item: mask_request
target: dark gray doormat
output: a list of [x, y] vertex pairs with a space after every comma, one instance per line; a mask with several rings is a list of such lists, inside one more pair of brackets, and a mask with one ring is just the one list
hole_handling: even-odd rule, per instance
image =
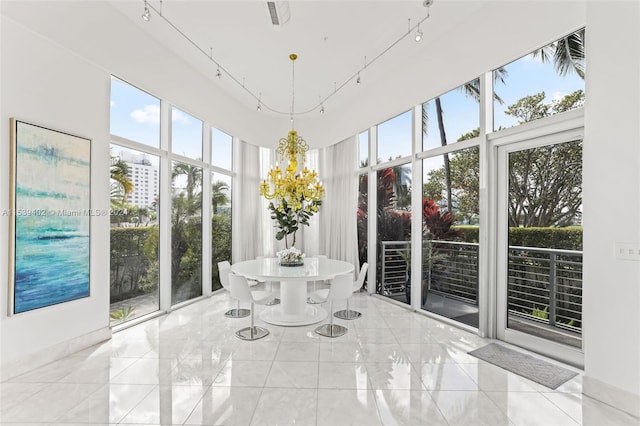
[[577, 375], [577, 373], [534, 357], [505, 347], [494, 343], [492, 343], [478, 349], [468, 352], [471, 355], [538, 383], [550, 388], [555, 389], [562, 384]]

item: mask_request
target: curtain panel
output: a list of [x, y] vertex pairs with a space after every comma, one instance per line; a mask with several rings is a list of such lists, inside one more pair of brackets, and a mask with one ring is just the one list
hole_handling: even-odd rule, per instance
[[250, 259], [255, 259], [257, 255], [262, 255], [263, 249], [263, 230], [261, 213], [267, 210], [262, 205], [259, 190], [259, 184], [261, 180], [260, 153], [259, 148], [240, 140], [236, 145], [238, 146], [234, 156], [235, 175], [232, 188], [233, 194], [233, 209], [232, 244], [233, 262], [237, 262]]
[[358, 160], [358, 139], [356, 135], [344, 141], [321, 150], [319, 160], [320, 168], [319, 173], [326, 190], [325, 196], [319, 215], [319, 252], [330, 258], [351, 262], [355, 268], [355, 274], [360, 269], [357, 245], [357, 200], [358, 194], [356, 169]]

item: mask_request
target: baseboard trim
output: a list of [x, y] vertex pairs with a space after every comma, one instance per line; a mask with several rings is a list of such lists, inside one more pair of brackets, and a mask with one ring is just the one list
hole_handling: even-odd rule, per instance
[[585, 375], [583, 378], [583, 394], [630, 414], [640, 419], [640, 395], [632, 393], [622, 389], [615, 387], [593, 378]]
[[9, 379], [16, 377], [29, 371], [55, 361], [98, 343], [111, 339], [112, 333], [110, 327], [106, 327], [74, 338], [57, 344], [24, 357], [4, 363], [0, 367], [0, 381], [4, 382]]

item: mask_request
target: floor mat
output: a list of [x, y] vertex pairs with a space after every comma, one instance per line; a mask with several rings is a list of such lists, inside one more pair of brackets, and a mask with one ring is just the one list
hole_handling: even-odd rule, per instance
[[550, 388], [555, 389], [562, 384], [577, 375], [577, 373], [534, 357], [505, 347], [494, 343], [493, 343], [467, 353], [471, 355], [538, 383]]

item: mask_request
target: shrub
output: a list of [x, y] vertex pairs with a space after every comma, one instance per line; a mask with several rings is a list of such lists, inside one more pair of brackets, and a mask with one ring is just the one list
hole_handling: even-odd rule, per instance
[[[511, 227], [509, 231], [509, 245], [514, 246], [551, 248], [582, 251], [582, 226], [572, 226], [570, 227], [557, 228], [551, 227]], [[451, 227], [460, 231], [462, 234], [460, 241], [475, 243], [479, 242], [479, 227], [471, 225], [461, 225]]]

